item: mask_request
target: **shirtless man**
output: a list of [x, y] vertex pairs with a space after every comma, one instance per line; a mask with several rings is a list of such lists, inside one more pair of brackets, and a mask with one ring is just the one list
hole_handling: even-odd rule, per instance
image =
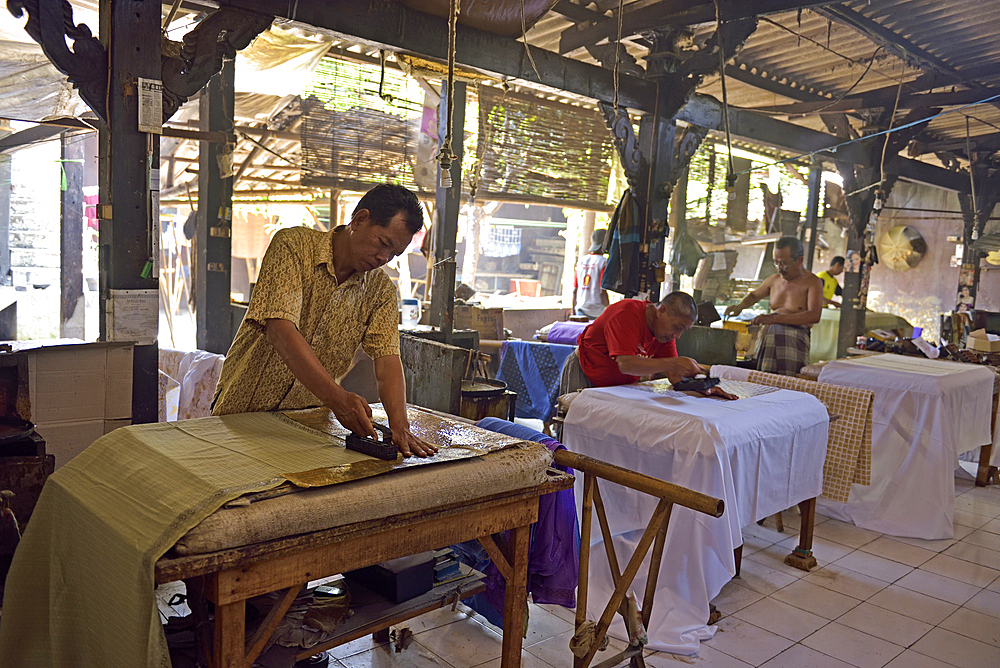
[[725, 315], [734, 317], [769, 294], [771, 313], [755, 317], [750, 324], [764, 326], [758, 337], [757, 353], [758, 370], [786, 375], [796, 375], [809, 359], [811, 326], [820, 321], [823, 304], [823, 281], [803, 267], [803, 245], [797, 237], [784, 236], [775, 243], [773, 261], [779, 272], [765, 279], [762, 285], [737, 304], [726, 309]]

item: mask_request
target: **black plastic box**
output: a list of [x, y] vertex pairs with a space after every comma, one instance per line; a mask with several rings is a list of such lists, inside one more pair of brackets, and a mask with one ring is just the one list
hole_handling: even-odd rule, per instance
[[357, 583], [395, 603], [400, 603], [426, 593], [432, 589], [434, 582], [434, 559], [433, 552], [427, 552], [402, 558], [343, 573], [349, 584]]

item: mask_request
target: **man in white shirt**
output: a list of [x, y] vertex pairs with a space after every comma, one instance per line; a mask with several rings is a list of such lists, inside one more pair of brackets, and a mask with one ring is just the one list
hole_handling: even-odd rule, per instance
[[602, 279], [608, 260], [603, 254], [603, 246], [606, 230], [600, 228], [592, 233], [592, 245], [587, 253], [578, 263], [574, 280], [573, 313], [586, 316], [591, 319], [595, 319], [601, 315], [610, 302], [606, 291], [601, 288]]

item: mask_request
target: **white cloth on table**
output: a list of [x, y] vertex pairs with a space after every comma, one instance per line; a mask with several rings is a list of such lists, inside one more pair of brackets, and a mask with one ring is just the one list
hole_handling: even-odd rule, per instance
[[820, 499], [819, 507], [823, 513], [864, 528], [891, 535], [929, 539], [945, 539], [954, 537], [954, 471], [958, 464], [958, 455], [991, 442], [990, 423], [993, 375], [988, 369], [974, 365], [890, 354], [831, 361], [820, 371], [819, 382], [866, 389], [874, 391], [871, 486], [852, 486], [848, 503], [835, 503]]
[[[564, 442], [569, 449], [725, 500], [725, 514], [718, 519], [678, 506], [672, 510], [648, 633], [650, 649], [686, 654], [697, 653], [700, 641], [713, 637], [716, 627], [707, 625], [709, 602], [735, 574], [734, 549], [742, 544], [741, 527], [820, 494], [829, 422], [827, 410], [815, 397], [804, 393], [781, 390], [730, 402], [672, 392], [654, 393], [636, 385], [583, 390], [571, 404], [564, 426]], [[656, 505], [656, 498], [608, 482], [600, 486], [621, 568], [625, 567]], [[596, 620], [614, 591], [600, 531], [595, 523], [591, 538], [589, 614]], [[642, 567], [631, 587], [642, 597], [648, 568]], [[628, 638], [618, 615], [609, 631], [615, 638]]]
[[750, 369], [724, 365], [713, 365], [710, 369], [710, 375], [718, 378], [745, 382], [749, 382]]

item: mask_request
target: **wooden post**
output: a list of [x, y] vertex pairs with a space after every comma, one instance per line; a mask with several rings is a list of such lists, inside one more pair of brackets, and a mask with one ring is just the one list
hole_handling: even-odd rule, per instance
[[[160, 8], [158, 4], [100, 0], [100, 41], [109, 53], [107, 79], [110, 83], [107, 99], [107, 124], [101, 124], [99, 154], [100, 172], [100, 202], [98, 214], [101, 219], [99, 236], [101, 285], [99, 313], [101, 340], [115, 340], [116, 334], [108, 328], [107, 308], [113, 291], [130, 290], [157, 291], [158, 280], [145, 270], [153, 249], [149, 179], [149, 165], [159, 165], [159, 142], [157, 136], [138, 132], [138, 77], [159, 80], [161, 75]], [[132, 422], [139, 423], [158, 421], [158, 346], [155, 342], [157, 331], [146, 332], [153, 343], [134, 347]]]
[[85, 135], [80, 134], [68, 136], [64, 133], [61, 137], [61, 164], [63, 176], [63, 189], [61, 193], [60, 292], [60, 337], [84, 339], [84, 302], [82, 269], [83, 257], [83, 231], [84, 209], [83, 197], [84, 145]]
[[747, 228], [750, 187], [750, 170], [752, 166], [752, 161], [746, 158], [733, 156], [732, 160], [734, 171], [738, 174], [735, 185], [735, 194], [727, 201], [726, 214], [726, 225], [732, 232], [745, 233]]
[[[671, 248], [673, 249], [681, 235], [686, 232], [686, 224], [687, 212], [686, 208], [688, 173], [688, 169], [685, 167], [674, 190], [670, 205], [670, 217], [673, 227]], [[671, 277], [670, 292], [680, 290], [680, 280], [681, 274], [675, 262], [671, 262]]]
[[11, 184], [11, 157], [8, 153], [0, 157], [0, 285], [7, 285], [11, 284], [9, 277], [11, 271], [10, 250], [10, 206]]
[[[462, 177], [461, 163], [464, 152], [464, 136], [466, 93], [467, 83], [456, 81], [454, 85], [452, 123], [452, 149], [457, 158], [452, 162], [451, 171], [452, 188], [448, 189], [441, 188], [439, 183], [436, 202], [437, 220], [435, 227], [435, 262], [431, 300], [430, 322], [444, 333], [445, 342], [450, 344], [452, 339], [456, 266], [455, 258], [457, 241], [458, 219], [461, 205]], [[448, 97], [445, 83], [442, 90], [439, 118], [439, 145], [443, 144], [448, 122]]]
[[819, 213], [818, 213], [820, 190], [822, 183], [822, 168], [818, 163], [810, 166], [808, 181], [808, 199], [805, 224], [810, 231], [810, 235], [806, 255], [806, 268], [812, 272], [814, 262], [817, 238]]
[[[227, 354], [232, 340], [230, 295], [231, 291], [232, 238], [232, 177], [222, 178], [218, 159], [226, 149], [226, 145], [201, 141], [199, 147], [198, 209], [196, 255], [196, 299], [197, 347], [218, 354]], [[200, 131], [232, 132], [234, 127], [234, 61], [226, 60], [220, 73], [215, 75], [201, 92], [199, 111], [199, 127]]]

